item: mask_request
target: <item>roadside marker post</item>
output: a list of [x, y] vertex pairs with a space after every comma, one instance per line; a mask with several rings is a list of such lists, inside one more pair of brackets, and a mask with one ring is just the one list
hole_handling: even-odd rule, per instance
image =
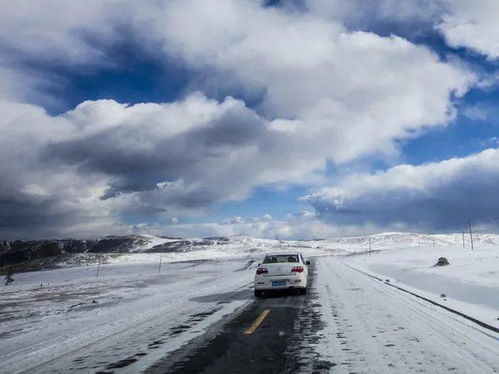
[[96, 278], [98, 278], [100, 267], [101, 262], [101, 258], [99, 258], [97, 270], [96, 274]]
[[471, 250], [474, 250], [473, 236], [472, 231], [471, 221], [467, 222], [469, 223], [469, 228], [470, 238], [471, 246]]

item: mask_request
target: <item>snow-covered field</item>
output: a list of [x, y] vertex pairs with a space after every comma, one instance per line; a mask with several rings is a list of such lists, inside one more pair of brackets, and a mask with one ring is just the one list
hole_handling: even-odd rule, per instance
[[[475, 251], [462, 247], [462, 234], [436, 235], [387, 233], [366, 237], [305, 241], [287, 241], [254, 239], [246, 237], [231, 237], [227, 244], [212, 245], [176, 253], [130, 253], [110, 256], [106, 264], [16, 274], [14, 284], [0, 287], [0, 372], [39, 372], [69, 370], [92, 372], [118, 367], [126, 361], [121, 371], [134, 372], [141, 370], [193, 338], [203, 334], [227, 315], [252, 302], [251, 285], [255, 266], [266, 252], [298, 250], [309, 256], [317, 256], [317, 272], [316, 289], [323, 318], [330, 324], [322, 334], [330, 345], [334, 345], [334, 325], [329, 315], [338, 314], [335, 298], [342, 296], [346, 300], [355, 294], [345, 291], [350, 281], [352, 292], [361, 284], [367, 288], [372, 282], [348, 266], [370, 273], [484, 321], [493, 326], [499, 326], [499, 235], [478, 235], [475, 239]], [[374, 295], [360, 297], [352, 301], [371, 311], [388, 311], [390, 302], [403, 300], [379, 284]], [[351, 312], [353, 321], [376, 335], [372, 324], [388, 328], [389, 318], [367, 319], [351, 306], [344, 305], [343, 313]], [[393, 335], [403, 335], [405, 343], [415, 349], [414, 336], [398, 330]], [[451, 265], [444, 267], [432, 267], [439, 257], [446, 257]], [[457, 327], [453, 325], [449, 340], [456, 344]], [[353, 326], [357, 339], [361, 339], [360, 327]], [[345, 286], [343, 290], [334, 287], [334, 281]], [[484, 355], [490, 367], [492, 353]], [[331, 353], [325, 345], [323, 356]], [[411, 363], [418, 359], [403, 357]], [[403, 313], [414, 308], [406, 305]], [[442, 347], [441, 356], [447, 355]]]
[[[499, 326], [499, 246], [495, 241], [495, 236], [489, 236], [475, 243], [475, 249], [456, 244], [449, 240], [447, 245], [424, 245], [416, 247], [386, 250], [360, 256], [350, 256], [344, 261], [362, 270], [389, 280], [393, 284], [400, 286], [445, 305], [477, 318], [494, 326]], [[449, 266], [434, 266], [440, 256], [449, 260]]]
[[183, 239], [184, 244], [177, 249], [169, 252], [151, 252], [154, 247], [166, 243], [178, 243], [180, 239], [172, 239], [144, 235], [140, 237], [142, 243], [131, 249], [129, 253], [77, 253], [56, 263], [59, 268], [87, 265], [96, 265], [100, 261], [106, 264], [153, 264], [187, 261], [212, 260], [253, 259], [257, 260], [263, 258], [267, 252], [284, 251], [299, 251], [308, 256], [315, 256], [347, 253], [351, 248], [341, 249], [335, 242], [323, 241], [287, 241], [253, 238], [242, 236], [229, 237], [219, 242], [215, 241], [211, 244], [199, 245], [208, 240], [200, 239]]
[[[143, 253], [146, 251], [150, 252], [155, 246], [166, 243], [178, 242], [180, 239], [171, 239], [146, 235], [141, 235], [141, 244], [130, 250], [130, 253], [108, 253], [102, 254], [107, 263], [150, 263], [159, 262], [161, 257], [162, 262], [171, 262], [201, 260], [212, 260], [260, 258], [269, 252], [280, 251], [299, 251], [308, 256], [356, 254], [366, 252], [372, 249], [373, 251], [398, 249], [433, 248], [454, 247], [459, 249], [462, 245], [462, 234], [433, 235], [409, 233], [383, 233], [368, 236], [337, 238], [317, 240], [298, 241], [254, 238], [243, 236], [228, 237], [223, 240], [207, 245], [198, 245], [205, 239], [185, 239], [184, 242], [193, 244], [187, 244], [175, 251], [163, 253]], [[475, 235], [475, 247], [479, 248], [499, 248], [499, 235], [487, 234]], [[83, 258], [81, 263], [92, 264], [98, 261], [95, 253], [82, 253], [74, 256]], [[59, 266], [73, 266], [75, 260], [68, 263], [59, 263]], [[468, 237], [465, 244], [469, 247]], [[84, 261], [85, 256], [89, 256], [88, 260]]]
[[[0, 372], [45, 372], [50, 369], [92, 371], [106, 368], [123, 359], [140, 360], [141, 367], [150, 363], [194, 337], [203, 333], [207, 327], [250, 300], [246, 297], [237, 297], [237, 291], [247, 289], [253, 276], [254, 269], [243, 269], [247, 261], [233, 261], [203, 263], [203, 262], [163, 264], [160, 273], [157, 264], [119, 264], [102, 266], [96, 279], [96, 267], [85, 267], [28, 273], [18, 276], [14, 285], [1, 288]], [[130, 365], [129, 371], [134, 373], [134, 366]], [[188, 334], [179, 334], [188, 328]]]

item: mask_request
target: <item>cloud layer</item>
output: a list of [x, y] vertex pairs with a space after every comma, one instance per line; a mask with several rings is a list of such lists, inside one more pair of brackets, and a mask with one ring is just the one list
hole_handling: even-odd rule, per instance
[[[325, 182], [325, 168], [328, 163], [338, 166], [375, 154], [396, 155], [399, 141], [419, 134], [432, 127], [448, 125], [455, 118], [455, 101], [477, 82], [477, 76], [462, 64], [443, 60], [430, 49], [394, 35], [382, 36], [370, 31], [352, 29], [350, 25], [363, 23], [363, 18], [351, 21], [361, 2], [309, 2], [307, 11], [284, 7], [266, 7], [249, 0], [204, 0], [119, 2], [120, 12], [116, 12], [116, 0], [75, 2], [53, 0], [38, 6], [26, 1], [4, 4], [0, 13], [0, 153], [0, 236], [10, 238], [32, 236], [90, 235], [125, 231], [139, 221], [169, 224], [181, 217], [199, 216], [219, 204], [248, 197], [256, 187], [281, 184]], [[62, 84], [63, 77], [39, 74], [44, 64], [88, 71], [114, 66], [110, 48], [120, 40], [123, 28], [142, 41], [145, 50], [166, 59], [176, 59], [191, 70], [194, 77], [186, 92], [174, 102], [128, 104], [109, 99], [85, 101], [66, 113], [51, 115], [34, 102], [43, 102], [47, 84]], [[378, 209], [372, 199], [381, 193], [373, 183], [365, 190], [357, 186], [356, 176], [335, 188], [308, 196], [318, 213], [312, 222], [293, 219], [289, 221], [233, 222], [231, 227], [248, 230], [256, 224], [264, 236], [314, 236], [340, 232], [328, 222], [349, 226], [391, 224], [395, 221], [414, 222], [413, 218], [397, 212], [390, 218], [370, 218], [367, 213], [356, 216], [347, 212]], [[414, 14], [416, 2], [400, 2], [400, 12], [390, 12], [390, 0], [376, 2], [376, 18], [406, 20], [413, 17], [432, 23], [453, 46], [465, 46], [495, 59], [493, 44], [465, 38], [467, 27], [476, 27], [476, 35], [482, 35], [491, 22], [486, 15], [492, 3], [480, 3], [480, 11], [468, 13], [464, 2], [440, 3], [421, 2]], [[332, 207], [337, 210], [336, 195], [342, 199], [341, 219], [327, 212]], [[465, 191], [467, 185], [446, 183], [434, 191], [441, 192], [445, 186]], [[414, 192], [400, 195], [400, 200], [412, 205]], [[472, 172], [457, 168], [452, 178], [457, 179]], [[428, 225], [440, 225], [446, 218], [428, 220]], [[404, 203], [392, 203], [394, 210], [404, 210]], [[440, 168], [452, 171], [453, 160]], [[229, 225], [214, 224], [222, 233]], [[484, 192], [491, 186], [484, 177]], [[305, 226], [317, 228], [305, 234]], [[474, 16], [469, 23], [463, 13]], [[450, 207], [461, 195], [449, 200]]]
[[332, 188], [324, 188], [304, 198], [315, 207], [318, 216], [331, 223], [344, 224], [370, 224], [387, 227], [391, 226], [412, 230], [459, 230], [466, 226], [468, 220], [476, 223], [498, 218], [499, 196], [497, 187], [499, 182], [499, 149], [488, 149], [478, 154], [463, 158], [450, 159], [445, 161], [416, 166], [410, 165], [398, 165], [386, 171], [372, 174], [357, 174], [349, 176]]
[[443, 2], [447, 7], [447, 12], [443, 14], [441, 23], [437, 26], [438, 30], [442, 32], [446, 40], [451, 46], [468, 48], [487, 57], [492, 60], [499, 58], [499, 25], [497, 21], [497, 14], [499, 14], [499, 3], [494, 0], [480, 0], [471, 2], [464, 0], [447, 0]]
[[305, 3], [310, 10], [320, 17], [339, 20], [354, 29], [373, 29], [385, 33], [389, 33], [394, 30], [402, 32], [407, 35], [416, 36], [433, 29], [439, 32], [450, 46], [456, 48], [464, 48], [483, 55], [492, 60], [496, 60], [499, 56], [499, 25], [497, 21], [497, 15], [499, 11], [499, 3], [494, 0], [478, 0], [474, 1], [462, 0], [375, 0], [367, 2], [360, 0], [306, 0]]

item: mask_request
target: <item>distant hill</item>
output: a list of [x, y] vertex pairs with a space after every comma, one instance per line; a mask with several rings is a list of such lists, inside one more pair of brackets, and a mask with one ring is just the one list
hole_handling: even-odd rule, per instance
[[[131, 253], [163, 253], [168, 254], [169, 261], [236, 256], [262, 255], [266, 252], [275, 251], [301, 251], [308, 255], [350, 254], [399, 248], [424, 248], [442, 246], [462, 247], [462, 233], [433, 235], [417, 233], [401, 233], [393, 232], [365, 236], [309, 240], [291, 240], [261, 239], [242, 236], [188, 239], [146, 235], [109, 236], [92, 240], [72, 239], [21, 241], [0, 241], [0, 273], [4, 273], [7, 266], [14, 267], [14, 271], [24, 271], [89, 264], [108, 258]], [[499, 247], [499, 234], [478, 234], [474, 236], [475, 247], [494, 245]], [[469, 237], [465, 236], [465, 245], [469, 248]]]
[[195, 246], [203, 246], [221, 244], [229, 240], [225, 238], [185, 239], [144, 235], [127, 235], [125, 236], [109, 236], [99, 239], [91, 240], [73, 239], [24, 241], [20, 240], [10, 241], [0, 241], [0, 267], [25, 262], [29, 262], [66, 255], [86, 253], [90, 254], [109, 253], [132, 253], [136, 252], [147, 253], [162, 253], [179, 252], [190, 250]]

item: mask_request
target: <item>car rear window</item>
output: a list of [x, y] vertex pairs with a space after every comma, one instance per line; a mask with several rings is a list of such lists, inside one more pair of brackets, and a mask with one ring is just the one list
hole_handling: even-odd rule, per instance
[[266, 256], [263, 263], [265, 264], [276, 263], [288, 263], [286, 262], [294, 263], [299, 262], [298, 257], [297, 255], [272, 255], [270, 256]]

